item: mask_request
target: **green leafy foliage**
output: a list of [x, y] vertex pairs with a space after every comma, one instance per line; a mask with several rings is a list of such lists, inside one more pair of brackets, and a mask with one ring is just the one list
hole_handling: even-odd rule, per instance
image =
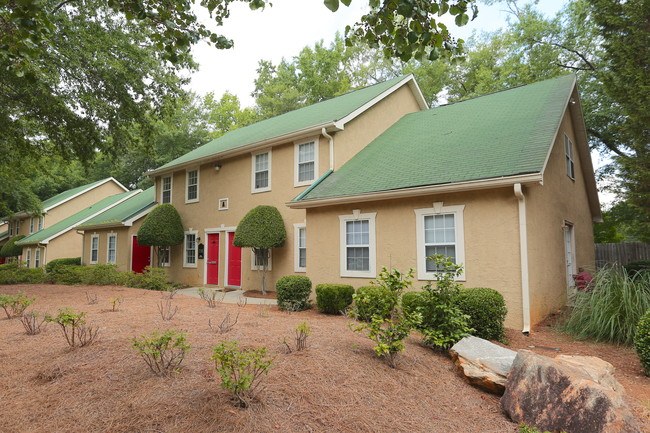
[[142, 273], [125, 272], [126, 285], [130, 287], [140, 288], [149, 290], [164, 291], [170, 290], [173, 285], [169, 280], [169, 277], [164, 269], [147, 266]]
[[82, 278], [83, 267], [79, 265], [71, 265], [59, 264], [53, 267], [48, 272], [46, 277], [47, 281], [53, 284], [61, 284], [70, 285], [81, 284]]
[[99, 329], [95, 327], [86, 324], [85, 318], [86, 314], [83, 312], [77, 312], [67, 307], [59, 310], [57, 316], [48, 316], [45, 321], [57, 323], [61, 328], [68, 344], [71, 349], [86, 346], [92, 344], [96, 339]]
[[143, 246], [156, 246], [158, 267], [162, 266], [163, 255], [161, 249], [183, 243], [184, 239], [184, 230], [180, 215], [172, 204], [166, 203], [155, 207], [144, 219], [137, 233], [138, 243]]
[[169, 376], [180, 371], [180, 366], [184, 359], [186, 354], [190, 349], [190, 345], [187, 343], [186, 334], [180, 331], [170, 329], [164, 332], [155, 331], [148, 335], [142, 335], [139, 339], [135, 337], [131, 339], [133, 348], [138, 352], [154, 374], [161, 376]]
[[0, 270], [0, 285], [7, 284], [38, 284], [44, 282], [46, 278], [43, 268], [33, 268], [17, 267], [15, 268], [8, 268], [4, 270]]
[[350, 285], [334, 284], [320, 284], [315, 287], [316, 297], [316, 303], [320, 311], [329, 314], [339, 314], [352, 304], [354, 292], [354, 288]]
[[80, 275], [80, 283], [86, 285], [123, 285], [125, 281], [124, 273], [120, 272], [115, 264], [96, 264], [98, 265], [86, 266], [81, 266], [76, 268]]
[[523, 423], [522, 423], [520, 424], [519, 425], [519, 433], [550, 433], [552, 432], [544, 431], [546, 432], [542, 432], [534, 426], [530, 427]]
[[650, 308], [641, 318], [638, 323], [634, 339], [634, 347], [644, 369], [646, 376], [650, 376]]
[[0, 294], [0, 307], [2, 307], [8, 319], [20, 317], [26, 309], [28, 307], [37, 299], [35, 298], [30, 298], [26, 296], [24, 292], [20, 292], [15, 295]]
[[565, 323], [560, 326], [560, 330], [581, 339], [588, 338], [615, 343], [632, 344], [639, 320], [650, 307], [650, 273], [640, 273], [633, 278], [620, 268], [605, 268], [596, 273], [591, 283], [592, 290], [588, 292], [578, 292], [572, 309]]
[[639, 273], [650, 273], [650, 260], [638, 260], [630, 262], [624, 266], [624, 268], [628, 275], [633, 277]]
[[286, 231], [282, 217], [277, 208], [273, 206], [261, 205], [249, 211], [239, 223], [236, 230], [233, 244], [238, 247], [246, 247], [260, 249], [269, 249], [283, 246], [286, 239]]
[[363, 286], [358, 288], [356, 292], [353, 296], [354, 302], [353, 309], [357, 319], [367, 322], [370, 322], [374, 316], [385, 318], [389, 317], [390, 313], [397, 303], [397, 298], [388, 288], [380, 286]]
[[[307, 339], [311, 334], [311, 328], [307, 322], [303, 321], [298, 324], [294, 330], [295, 351], [301, 351], [307, 349]], [[287, 341], [286, 337], [280, 341], [287, 347], [288, 353], [294, 352], [294, 349]]]
[[501, 341], [505, 340], [504, 323], [507, 314], [507, 310], [503, 296], [498, 291], [488, 288], [467, 288], [460, 290], [453, 303], [458, 306], [464, 315], [469, 316], [469, 326], [474, 329], [473, 335], [485, 339]]
[[214, 347], [211, 359], [215, 361], [215, 367], [222, 380], [221, 387], [231, 391], [236, 397], [240, 406], [247, 408], [255, 397], [262, 379], [262, 374], [267, 376], [274, 359], [270, 357], [265, 347], [255, 348], [240, 349], [236, 340], [222, 342]]
[[65, 265], [72, 265], [81, 266], [81, 257], [76, 257], [74, 258], [61, 258], [52, 260], [48, 262], [45, 268], [48, 273], [52, 272], [55, 267]]
[[22, 255], [23, 246], [14, 244], [18, 241], [24, 238], [24, 235], [18, 235], [11, 238], [4, 244], [0, 250], [0, 257], [6, 257], [4, 258], [12, 257], [16, 257]]
[[300, 275], [290, 275], [279, 278], [276, 283], [276, 296], [278, 306], [282, 309], [290, 311], [300, 311], [310, 308], [309, 298], [312, 290], [312, 282], [308, 277]]

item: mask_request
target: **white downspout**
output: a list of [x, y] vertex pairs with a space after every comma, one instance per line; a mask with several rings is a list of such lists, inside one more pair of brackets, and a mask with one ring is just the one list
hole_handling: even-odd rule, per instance
[[529, 280], [528, 257], [527, 234], [526, 204], [521, 183], [518, 183], [514, 185], [514, 193], [518, 201], [519, 226], [520, 248], [521, 287], [522, 295], [523, 325], [522, 333], [527, 334], [530, 332], [530, 303]]
[[333, 137], [327, 133], [325, 127], [323, 127], [321, 131], [322, 135], [327, 138], [328, 138], [329, 142], [329, 155], [330, 161], [329, 170], [333, 170], [334, 168], [334, 144]]

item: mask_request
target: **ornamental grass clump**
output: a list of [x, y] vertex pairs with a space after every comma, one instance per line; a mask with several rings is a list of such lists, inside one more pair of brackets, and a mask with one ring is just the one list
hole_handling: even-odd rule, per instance
[[590, 338], [595, 340], [629, 345], [633, 343], [637, 325], [644, 314], [650, 307], [650, 273], [638, 273], [633, 277], [620, 268], [611, 267], [600, 270], [595, 276], [592, 282], [593, 291], [589, 292], [578, 292], [574, 306], [571, 310], [565, 322], [559, 326], [560, 331], [571, 334], [580, 339]]
[[148, 335], [143, 335], [139, 338], [132, 338], [132, 347], [137, 351], [153, 373], [162, 377], [171, 375], [180, 371], [180, 366], [184, 359], [186, 354], [190, 350], [190, 346], [187, 342], [185, 333], [171, 329], [162, 333], [155, 331]]

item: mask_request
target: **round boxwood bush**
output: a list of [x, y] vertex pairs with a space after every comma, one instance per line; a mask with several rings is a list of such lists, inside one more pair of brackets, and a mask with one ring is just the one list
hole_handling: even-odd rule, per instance
[[504, 329], [504, 323], [507, 312], [504, 298], [498, 291], [488, 288], [468, 288], [466, 289], [461, 289], [455, 298], [455, 302], [462, 312], [470, 317], [470, 321], [469, 325], [475, 330], [474, 335], [481, 338], [501, 341], [505, 338]]
[[351, 285], [331, 284], [321, 284], [315, 287], [317, 307], [320, 311], [329, 314], [338, 314], [349, 306], [353, 300], [354, 289]]
[[634, 339], [634, 346], [638, 356], [644, 369], [645, 375], [650, 376], [650, 308], [641, 318], [638, 323]]
[[312, 287], [312, 282], [307, 276], [301, 276], [291, 275], [282, 277], [276, 281], [276, 292], [277, 304], [281, 309], [291, 311], [301, 311], [310, 308], [309, 299]]
[[422, 314], [422, 324], [431, 323], [431, 316], [432, 312], [430, 308], [427, 308], [427, 300], [426, 293], [417, 291], [411, 291], [403, 294], [401, 301], [404, 312], [410, 315], [418, 312]]
[[356, 317], [360, 320], [370, 322], [375, 315], [385, 318], [389, 316], [397, 301], [396, 295], [388, 288], [381, 286], [363, 286], [358, 288], [354, 297], [354, 310]]

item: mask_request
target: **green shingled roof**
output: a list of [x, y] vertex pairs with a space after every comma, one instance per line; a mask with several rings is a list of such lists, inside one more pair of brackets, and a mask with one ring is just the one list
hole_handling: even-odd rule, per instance
[[78, 194], [87, 189], [89, 189], [107, 181], [107, 179], [103, 179], [98, 181], [97, 181], [84, 185], [74, 188], [68, 190], [60, 193], [42, 202], [44, 210], [48, 208], [56, 205], [61, 202], [66, 200]]
[[0, 240], [4, 240], [4, 239], [9, 237], [9, 232], [7, 231], [3, 231], [5, 232], [0, 232]]
[[345, 164], [296, 201], [369, 193], [415, 187], [493, 178], [541, 172], [575, 82], [573, 74], [560, 77], [406, 115], [383, 133]]
[[20, 240], [16, 245], [25, 245], [38, 243], [50, 238], [59, 233], [67, 231], [78, 225], [82, 221], [98, 213], [134, 193], [132, 190], [122, 193], [107, 197], [96, 203], [66, 218], [51, 226], [30, 235]]
[[154, 206], [156, 203], [154, 199], [154, 187], [151, 187], [146, 190], [139, 193], [121, 203], [90, 219], [83, 223], [78, 227], [82, 228], [86, 226], [113, 225], [117, 223], [121, 223], [140, 213], [150, 207]]
[[164, 169], [239, 147], [269, 139], [323, 124], [341, 120], [407, 77], [403, 76], [388, 81], [364, 88], [318, 103], [305, 107], [234, 130], [158, 168], [157, 170]]

